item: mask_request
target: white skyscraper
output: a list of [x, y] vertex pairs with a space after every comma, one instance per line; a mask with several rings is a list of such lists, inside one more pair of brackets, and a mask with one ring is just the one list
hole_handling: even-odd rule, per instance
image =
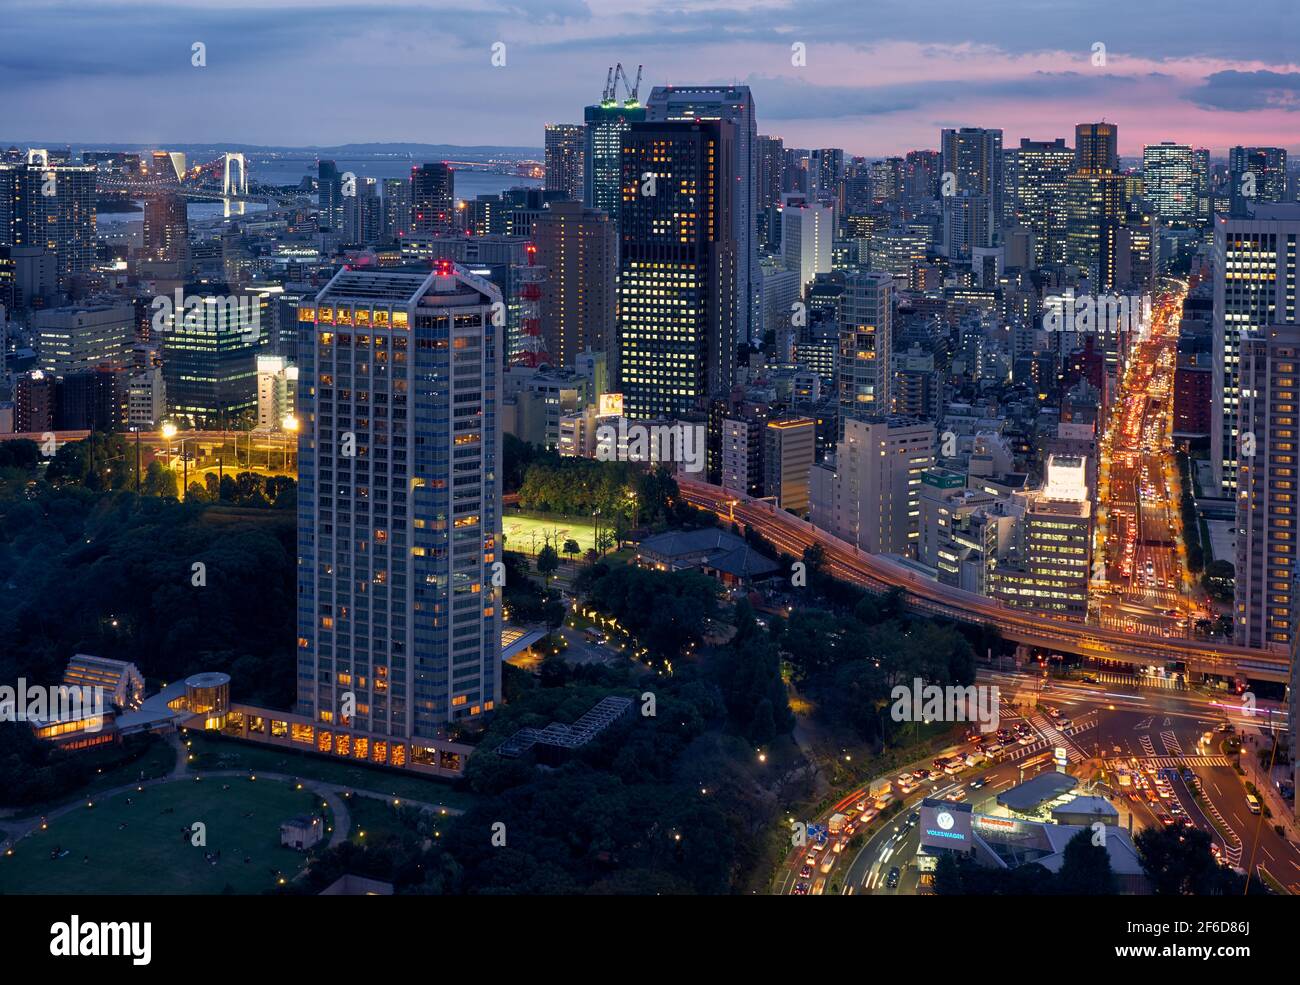
[[492, 575], [501, 551], [499, 386], [504, 328], [494, 325], [493, 306], [501, 301], [499, 288], [445, 259], [426, 272], [340, 270], [314, 300], [299, 307], [300, 437], [297, 712], [314, 722], [317, 751], [344, 753], [401, 766], [396, 757], [446, 770], [459, 770], [458, 752], [447, 742], [446, 726], [491, 711], [501, 699], [500, 598]]

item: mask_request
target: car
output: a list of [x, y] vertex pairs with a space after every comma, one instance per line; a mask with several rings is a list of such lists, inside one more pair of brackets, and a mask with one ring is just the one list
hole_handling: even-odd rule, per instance
[[1082, 682], [1090, 684], [1095, 684], [1099, 683], [1098, 679], [1093, 675], [1089, 674], [1085, 674], [1082, 678]]
[[1056, 724], [1059, 729], [1066, 729], [1072, 727], [1072, 720], [1067, 717], [1061, 717]]
[[799, 875], [800, 879], [807, 879], [811, 878], [813, 871], [811, 865], [804, 865], [801, 869]]
[[1054, 707], [1047, 707], [1045, 710], [1048, 716], [1054, 719], [1059, 718], [1061, 713], [1059, 709]]
[[929, 771], [927, 778], [930, 781], [936, 781], [942, 778], [943, 772], [937, 769], [933, 769]]
[[979, 777], [970, 781], [969, 786], [973, 789], [979, 789], [984, 787], [987, 783], [987, 779], [983, 777]]
[[897, 866], [893, 866], [889, 872], [886, 881], [886, 887], [892, 889], [898, 887], [901, 874], [900, 870]]
[[1182, 778], [1185, 783], [1190, 785], [1195, 782], [1195, 774], [1190, 768], [1184, 767], [1182, 770]]
[[793, 891], [793, 895], [807, 895], [809, 892], [809, 884], [806, 880], [802, 882], [797, 883]]
[[1022, 734], [1017, 741], [1022, 745], [1027, 745], [1033, 742], [1034, 740], [1033, 736], [1029, 734]]
[[806, 855], [805, 864], [806, 867], [810, 867], [816, 864], [816, 856], [812, 854]]
[[915, 826], [919, 821], [919, 812], [913, 810], [909, 815], [906, 822], [909, 827]]
[[911, 772], [912, 778], [917, 781], [922, 781], [928, 778], [929, 771], [922, 769], [916, 769]]
[[966, 794], [964, 789], [958, 789], [948, 794], [945, 798], [947, 800], [954, 803], [959, 802], [965, 799]]

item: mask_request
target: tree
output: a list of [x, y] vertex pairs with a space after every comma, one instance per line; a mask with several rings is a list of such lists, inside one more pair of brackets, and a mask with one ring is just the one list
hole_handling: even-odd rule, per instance
[[581, 548], [577, 540], [572, 538], [569, 538], [564, 541], [563, 548], [564, 553], [570, 556], [570, 563], [575, 556], [581, 553]]
[[1157, 895], [1223, 895], [1241, 892], [1241, 879], [1233, 872], [1220, 866], [1210, 851], [1211, 837], [1206, 831], [1176, 826], [1149, 828], [1139, 833], [1134, 840], [1144, 870]]
[[[1094, 832], [1088, 827], [1077, 833], [1067, 844], [1064, 851], [1062, 866], [1057, 875], [1059, 891], [1064, 894], [1077, 896], [1092, 895], [1112, 895], [1118, 892], [1118, 885], [1110, 864], [1109, 854], [1103, 844], [1095, 844]], [[1101, 835], [1107, 834], [1104, 828]]]
[[559, 557], [554, 547], [548, 543], [541, 550], [537, 556], [537, 569], [546, 578], [548, 585], [550, 578], [557, 572], [559, 565]]

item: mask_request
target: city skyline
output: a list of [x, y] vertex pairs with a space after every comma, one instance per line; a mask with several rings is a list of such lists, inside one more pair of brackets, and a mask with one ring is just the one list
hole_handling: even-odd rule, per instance
[[[1180, 5], [1073, 4], [1025, 19], [1020, 1], [949, 11], [940, 19], [895, 3], [862, 20], [827, 3], [770, 3], [749, 11], [737, 3], [680, 11], [672, 4], [585, 3], [568, 0], [467, 12], [445, 5], [397, 2], [238, 4], [218, 12], [188, 3], [99, 6], [9, 0], [10, 26], [0, 44], [0, 84], [16, 98], [8, 120], [16, 138], [159, 143], [223, 141], [236, 136], [253, 143], [315, 145], [334, 142], [437, 141], [454, 131], [468, 144], [540, 145], [542, 123], [574, 122], [596, 97], [610, 61], [646, 65], [644, 86], [679, 84], [749, 85], [754, 91], [760, 132], [783, 136], [787, 146], [841, 146], [854, 155], [885, 156], [932, 145], [936, 129], [974, 125], [1001, 127], [1010, 136], [1046, 139], [1067, 134], [1073, 120], [1105, 118], [1121, 127], [1121, 155], [1136, 156], [1144, 144], [1175, 138], [1222, 153], [1247, 129], [1256, 144], [1297, 148], [1294, 120], [1300, 105], [1300, 73], [1285, 34], [1249, 29], [1285, 7], [1281, 0], [1256, 0], [1237, 17], [1243, 29], [1195, 17]], [[351, 84], [334, 92], [320, 77], [346, 55]], [[107, 106], [74, 97], [87, 83], [115, 93]], [[194, 43], [205, 44], [203, 67], [192, 66]], [[490, 103], [499, 110], [485, 117], [475, 108]]]

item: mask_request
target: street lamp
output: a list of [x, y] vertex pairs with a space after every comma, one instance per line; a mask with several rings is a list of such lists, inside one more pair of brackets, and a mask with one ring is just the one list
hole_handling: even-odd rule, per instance
[[170, 442], [175, 436], [177, 432], [177, 427], [172, 422], [164, 422], [160, 428], [160, 433], [166, 443], [166, 457], [167, 467], [170, 471]]
[[[281, 422], [282, 430], [288, 434], [296, 434], [300, 426], [298, 419], [292, 415], [286, 415]], [[288, 467], [288, 453], [289, 443], [286, 438], [284, 449], [284, 469], [287, 473]]]

